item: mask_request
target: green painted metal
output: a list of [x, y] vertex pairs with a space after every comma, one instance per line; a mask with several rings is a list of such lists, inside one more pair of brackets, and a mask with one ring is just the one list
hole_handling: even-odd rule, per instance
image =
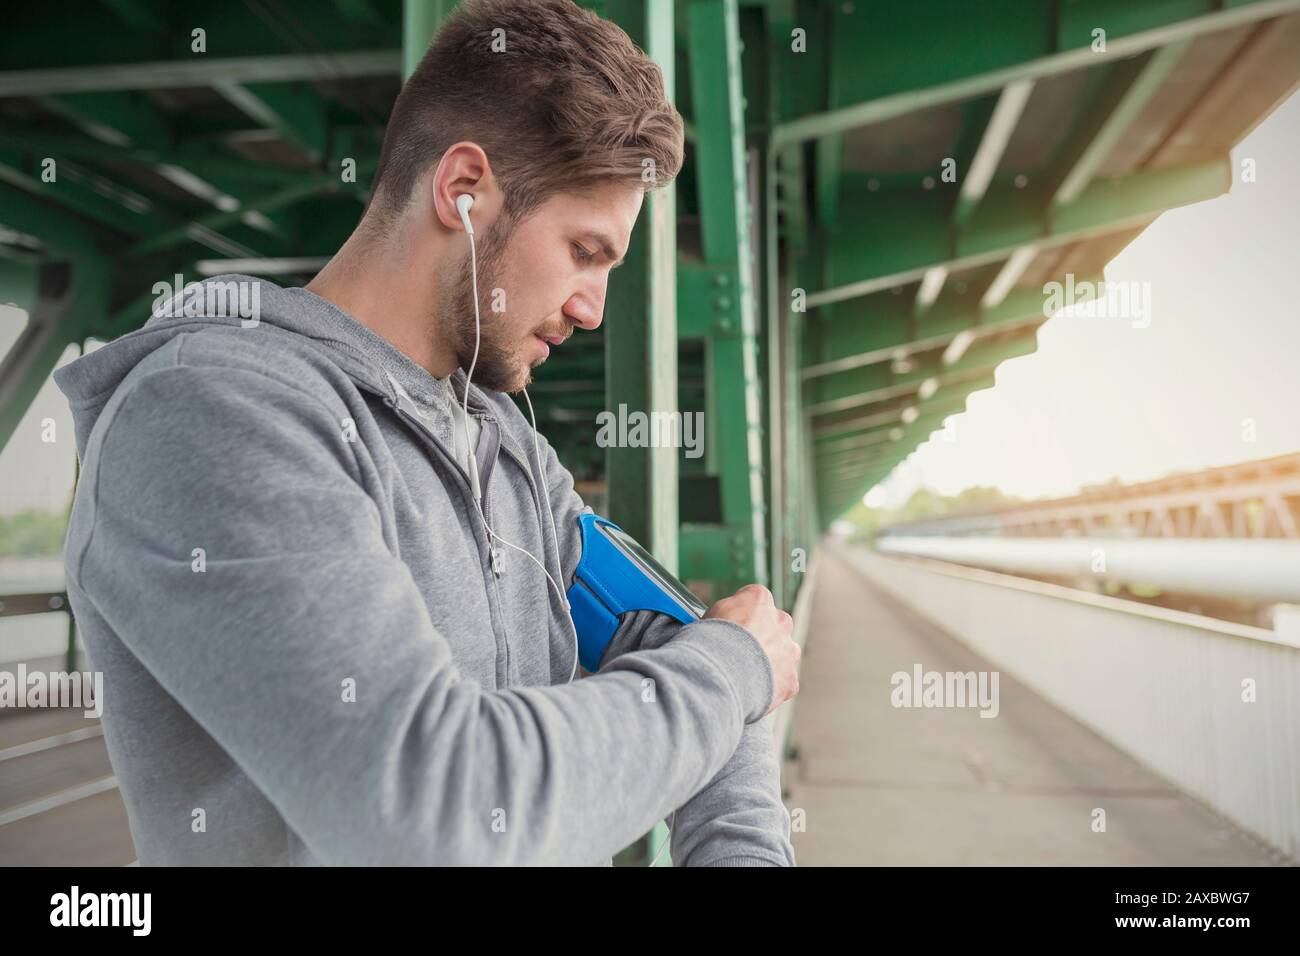
[[1117, 64], [1097, 95], [1097, 102], [1090, 107], [1088, 117], [1078, 125], [1066, 145], [1067, 157], [1057, 163], [1060, 172], [1051, 201], [1058, 206], [1073, 202], [1093, 179], [1101, 165], [1114, 149], [1129, 126], [1160, 89], [1165, 80], [1190, 49], [1193, 41], [1185, 39]]
[[[981, 309], [973, 297], [971, 303], [937, 306], [922, 322], [910, 323], [901, 317], [896, 308], [901, 299], [886, 295], [857, 300], [862, 306], [850, 314], [843, 311], [823, 328], [817, 360], [802, 367], [802, 378], [807, 381], [862, 367], [879, 365], [897, 359], [906, 359], [923, 352], [943, 349], [961, 332], [984, 334], [1007, 331], [1030, 324], [1047, 317], [1043, 313], [1045, 297], [1040, 288], [1021, 288], [1014, 291], [996, 307]], [[1095, 281], [1101, 276], [1089, 275], [1075, 279]]]
[[[718, 460], [722, 523], [733, 546], [726, 567], [682, 563], [686, 576], [711, 579], [724, 594], [748, 582], [767, 583], [769, 574], [761, 438], [762, 418], [756, 333], [756, 306], [752, 272], [750, 180], [744, 136], [744, 104], [740, 87], [740, 37], [736, 0], [692, 0], [687, 6], [688, 45], [694, 117], [698, 138], [696, 149], [698, 179], [710, 187], [699, 196], [703, 259], [727, 278], [710, 299], [715, 316], [708, 344], [710, 367], [710, 407], [706, 423], [706, 443], [714, 446]], [[697, 531], [682, 530], [683, 559], [696, 552], [686, 539]]]
[[[678, 412], [678, 372], [676, 187], [672, 184], [647, 194], [622, 267], [611, 275], [606, 312], [614, 319], [605, 325], [605, 400], [608, 410], [625, 405], [630, 409], [671, 414]], [[611, 519], [645, 544], [670, 571], [679, 570], [678, 449], [670, 447], [613, 447], [605, 448], [605, 470]], [[647, 0], [608, 0], [604, 11], [659, 65], [669, 101], [675, 98], [675, 7]], [[671, 865], [667, 827], [659, 822], [645, 838], [622, 854], [636, 863]]]
[[286, 139], [302, 148], [311, 162], [316, 163], [326, 151], [328, 142], [328, 119], [324, 100], [300, 85], [266, 83], [250, 84], [227, 80], [217, 82], [214, 87], [252, 119], [259, 121], [264, 127], [278, 131]]
[[[188, 241], [192, 238], [196, 229], [218, 230], [242, 220], [251, 212], [267, 213], [328, 193], [336, 193], [348, 189], [336, 172], [304, 177], [301, 181], [259, 195], [232, 210], [209, 213], [190, 222], [154, 236], [126, 250], [126, 257], [137, 258], [153, 254]], [[367, 175], [372, 169], [364, 169], [358, 164], [358, 177]]]
[[900, 404], [882, 409], [868, 409], [862, 412], [840, 415], [823, 422], [809, 424], [815, 448], [821, 440], [842, 436], [852, 436], [883, 426], [906, 426], [910, 424], [905, 413], [907, 408], [914, 408], [920, 416], [942, 409], [946, 409], [955, 402], [960, 405], [972, 389], [969, 382], [958, 381], [941, 387], [929, 398], [921, 401]]
[[[611, 275], [607, 307], [611, 320], [605, 324], [605, 408], [617, 411], [624, 404], [631, 410], [672, 414], [678, 411], [677, 370], [676, 192], [673, 184], [647, 195], [622, 267]], [[648, 546], [666, 568], [678, 570], [678, 449], [667, 447], [610, 447], [604, 450], [610, 518]], [[659, 64], [670, 100], [675, 92], [674, 7], [645, 0], [609, 0], [605, 11]], [[595, 427], [595, 414], [588, 420]]]
[[[766, 446], [767, 501], [771, 502], [768, 530], [771, 552], [770, 585], [777, 607], [791, 607], [799, 579], [792, 580], [789, 558], [795, 532], [790, 518], [799, 512], [797, 500], [792, 498], [797, 479], [790, 466], [798, 437], [788, 413], [799, 366], [795, 353], [797, 314], [791, 314], [787, 302], [788, 277], [781, 262], [779, 236], [779, 194], [784, 189], [788, 198], [786, 210], [803, 209], [804, 203], [802, 176], [790, 174], [798, 164], [799, 150], [790, 150], [783, 177], [781, 159], [774, 149], [764, 147], [762, 172], [764, 311], [767, 340], [767, 425], [769, 440]], [[771, 86], [767, 104], [767, 122], [771, 129], [782, 111], [789, 78], [782, 47], [792, 21], [773, 13], [763, 61]], [[787, 215], [792, 238], [805, 230], [805, 218]]]
[[857, 368], [810, 382], [817, 387], [815, 396], [812, 389], [805, 389], [805, 413], [814, 416], [823, 416], [850, 409], [859, 409], [884, 401], [915, 395], [924, 383], [932, 379], [943, 385], [946, 378], [974, 369], [992, 368], [1004, 361], [1032, 352], [1036, 346], [1033, 326], [1029, 326], [1022, 332], [1002, 341], [981, 341], [971, 346], [958, 361], [945, 365], [939, 352], [929, 352], [910, 371], [896, 372], [884, 364]]
[[95, 255], [99, 253], [97, 230], [77, 217], [41, 202], [25, 191], [0, 183], [0, 206], [3, 210], [3, 225], [7, 228], [39, 239], [43, 247], [58, 256]]
[[[157, 148], [112, 144], [70, 135], [9, 126], [0, 130], [0, 144], [22, 147], [30, 154], [67, 159], [153, 167], [170, 165], [185, 168], [201, 176], [225, 177], [250, 183], [290, 183], [301, 177], [301, 171], [264, 165], [257, 165], [225, 156], [204, 143], [195, 142]], [[119, 127], [105, 126], [111, 130]]]
[[[78, 126], [91, 140], [46, 135], [26, 129], [0, 132], [0, 144], [7, 139], [25, 152], [29, 165], [44, 157], [54, 159], [63, 175], [59, 184], [41, 184], [32, 191], [43, 191], [50, 200], [77, 209], [92, 218], [138, 240], [168, 229], [185, 238], [192, 237], [184, 224], [189, 215], [176, 207], [175, 201], [134, 185], [129, 190], [115, 189], [89, 166], [107, 161], [138, 163], [159, 174], [174, 177], [172, 170], [196, 166], [204, 174], [196, 178], [188, 168], [184, 183], [203, 192], [200, 200], [220, 207], [221, 203], [240, 204], [241, 213], [247, 211], [253, 188], [234, 172], [239, 166], [194, 143], [183, 152], [170, 146], [175, 134], [160, 111], [137, 94], [119, 92], [92, 94], [73, 93], [44, 97], [42, 103]], [[263, 212], [259, 220], [249, 220], [267, 233], [257, 237], [253, 252], [281, 253], [289, 249], [285, 226]], [[192, 238], [220, 252], [229, 252], [229, 242], [204, 230], [194, 230]], [[303, 171], [272, 180], [285, 186], [301, 182]], [[244, 220], [227, 236], [244, 238]], [[81, 199], [92, 187], [95, 191], [88, 206]]]
[[[1143, 4], [1105, 2], [1067, 4], [1074, 14], [1053, 30], [1054, 4], [1025, 4], [1017, 0], [999, 0], [998, 5], [949, 0], [945, 3], [905, 4], [853, 9], [872, 14], [853, 21], [847, 14], [836, 23], [835, 35], [854, 45], [845, 69], [856, 65], [864, 74], [854, 78], [862, 93], [858, 101], [826, 112], [789, 119], [774, 130], [772, 139], [778, 147], [819, 138], [998, 90], [1017, 80], [1042, 78], [1096, 65], [1098, 55], [1090, 48], [1091, 30], [1101, 22], [1111, 23], [1116, 14], [1131, 17]], [[1153, 4], [1141, 18], [1147, 22], [1140, 28], [1111, 27], [1107, 55], [1112, 61], [1188, 39], [1300, 10], [1300, 0], [1257, 0], [1191, 17], [1179, 4]], [[920, 49], [942, 49], [945, 55], [937, 58], [916, 56]], [[993, 44], [969, 44], [975, 34], [1000, 42]], [[1208, 11], [1208, 2], [1193, 7]]]
[[29, 406], [45, 383], [69, 344], [81, 340], [84, 331], [106, 307], [109, 286], [108, 259], [96, 256], [76, 256], [70, 262], [40, 265], [29, 275], [16, 275], [10, 266], [10, 276], [18, 287], [18, 294], [28, 298], [22, 304], [29, 313], [28, 322], [15, 343], [0, 361], [0, 448], [4, 445], [17, 428]]
[[[1043, 212], [1031, 198], [1006, 196], [1003, 205], [979, 208], [967, 230], [958, 236], [955, 252], [949, 249], [946, 225], [938, 219], [893, 217], [865, 222], [854, 232], [842, 229], [829, 267], [832, 275], [854, 276], [851, 280], [808, 294], [809, 309], [835, 303], [923, 279], [927, 269], [940, 264], [952, 272], [1004, 261], [1020, 248], [1043, 250], [1144, 225], [1164, 210], [1213, 198], [1228, 191], [1232, 175], [1226, 158], [1183, 167], [1145, 171], [1115, 180], [1093, 183], [1074, 202]], [[846, 183], [846, 201], [867, 202], [850, 181]]]
[[970, 395], [995, 386], [994, 374], [988, 373], [953, 383], [943, 397], [917, 405], [917, 418], [909, 425], [899, 419], [896, 423], [853, 435], [848, 440], [835, 444], [824, 443], [816, 447], [815, 459], [820, 475], [848, 472], [858, 473], [867, 470], [857, 466], [878, 464], [882, 461], [908, 454], [948, 417], [963, 411]]
[[292, 82], [324, 76], [331, 79], [398, 74], [402, 56], [395, 49], [331, 52], [325, 62], [317, 53], [237, 57], [197, 57], [148, 63], [100, 63], [87, 66], [52, 69], [7, 71], [0, 75], [0, 97], [31, 96], [59, 93], [122, 90], [168, 89], [215, 85], [232, 77], [243, 77], [252, 82]]
[[409, 77], [425, 53], [438, 29], [456, 5], [456, 0], [402, 0], [402, 78]]
[[[47, 199], [85, 218], [130, 236], [141, 237], [152, 231], [152, 205], [135, 193], [118, 190], [119, 199], [107, 197], [100, 191], [104, 184], [96, 177], [89, 177], [69, 163], [44, 168], [23, 153], [10, 149], [0, 149], [0, 180]], [[60, 179], [50, 183], [43, 179], [47, 168]], [[135, 199], [131, 206], [124, 200]]]
[[36, 264], [9, 259], [0, 258], [0, 304], [12, 305], [29, 312], [35, 304], [39, 289], [39, 271]]

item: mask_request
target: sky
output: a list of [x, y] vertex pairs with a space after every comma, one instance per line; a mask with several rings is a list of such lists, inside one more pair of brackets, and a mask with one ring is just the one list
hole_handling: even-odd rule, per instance
[[[1057, 497], [1116, 477], [1126, 482], [1300, 451], [1300, 166], [1300, 95], [1293, 95], [1233, 150], [1234, 182], [1227, 196], [1165, 212], [1105, 268], [1106, 282], [1149, 283], [1150, 321], [1059, 313], [1039, 328], [1037, 352], [1001, 364], [994, 388], [971, 395], [964, 413], [951, 418], [950, 440], [936, 434], [874, 491], [870, 506], [899, 507], [922, 485], [947, 496], [979, 484], [1025, 498]], [[1256, 182], [1242, 182], [1244, 159], [1254, 159]]]
[[[0, 456], [0, 515], [9, 515], [28, 508], [53, 511], [67, 509], [73, 490], [76, 459], [72, 417], [66, 399], [49, 377]], [[17, 338], [26, 322], [26, 313], [7, 304], [0, 304], [0, 354], [6, 352]], [[47, 418], [54, 421], [53, 441], [43, 442], [43, 423]], [[75, 345], [66, 350], [58, 365], [77, 357], [77, 351]]]
[[[1150, 324], [1140, 329], [1133, 320], [1057, 315], [1040, 328], [1038, 351], [999, 366], [996, 387], [971, 396], [967, 412], [953, 418], [952, 441], [933, 438], [882, 484], [872, 503], [897, 508], [922, 484], [948, 495], [973, 485], [993, 486], [1020, 497], [1053, 497], [1117, 477], [1128, 482], [1300, 450], [1300, 225], [1300, 94], [1274, 112], [1233, 151], [1234, 182], [1228, 196], [1164, 213], [1105, 269], [1107, 281], [1149, 282]], [[75, 449], [71, 417], [64, 398], [50, 379], [0, 457], [0, 515], [28, 508], [66, 509], [73, 489]], [[9, 348], [26, 319], [23, 312], [0, 304], [0, 354]], [[1255, 160], [1256, 182], [1241, 182], [1242, 159]], [[41, 421], [53, 419], [55, 441], [41, 441]]]

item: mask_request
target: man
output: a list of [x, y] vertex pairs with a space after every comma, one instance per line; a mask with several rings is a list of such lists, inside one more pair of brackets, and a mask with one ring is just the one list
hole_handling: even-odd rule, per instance
[[[648, 610], [628, 615], [594, 675], [576, 680], [575, 632], [563, 598], [581, 555], [577, 518], [585, 509], [567, 472], [510, 399], [554, 345], [601, 322], [608, 275], [624, 254], [645, 190], [670, 180], [681, 166], [682, 126], [655, 67], [617, 27], [563, 0], [470, 0], [448, 21], [395, 103], [367, 213], [342, 249], [307, 288], [282, 289], [246, 276], [217, 276], [166, 314], [56, 373], [73, 406], [83, 468], [67, 539], [68, 593], [93, 664], [106, 674], [105, 735], [142, 863], [600, 864], [663, 818], [673, 819], [672, 857], [680, 865], [793, 865], [787, 814], [780, 801], [769, 712], [798, 691], [790, 619], [761, 587], [746, 587], [685, 628]], [[455, 200], [471, 195], [476, 261]], [[257, 302], [253, 320], [212, 303]], [[476, 262], [481, 324], [476, 332], [473, 285]]]

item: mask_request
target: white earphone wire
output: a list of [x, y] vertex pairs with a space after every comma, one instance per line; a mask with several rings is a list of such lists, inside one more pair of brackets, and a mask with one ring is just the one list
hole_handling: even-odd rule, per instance
[[[463, 208], [459, 206], [471, 247], [472, 290], [475, 314], [475, 349], [466, 378], [465, 392], [462, 401], [462, 418], [470, 473], [477, 479], [477, 470], [474, 453], [471, 443], [468, 420], [468, 395], [479, 350], [481, 337], [481, 325], [477, 279], [476, 246], [474, 234], [468, 223], [468, 205], [472, 205], [472, 201]], [[532, 441], [542, 494], [550, 521], [554, 557], [561, 574], [563, 569], [559, 554], [558, 536], [543, 469], [534, 410], [525, 387], [523, 391], [528, 408], [533, 432]], [[556, 592], [567, 613], [570, 608], [567, 596], [542, 563], [530, 552], [506, 540], [495, 533], [486, 520], [475, 481], [475, 506], [484, 528], [492, 541], [497, 541], [525, 555], [541, 569]], [[675, 818], [675, 809], [668, 822], [669, 836], [661, 845], [650, 865], [656, 866], [664, 851], [670, 844]], [[570, 683], [577, 674], [579, 650], [575, 630], [574, 661], [569, 679]]]
[[[468, 459], [467, 466], [473, 479], [475, 506], [483, 526], [492, 542], [498, 542], [525, 555], [540, 568], [555, 591], [567, 613], [570, 609], [570, 604], [564, 591], [545, 567], [531, 552], [497, 535], [487, 521], [481, 503], [477, 479], [477, 470], [470, 435], [468, 417], [468, 395], [479, 351], [481, 338], [481, 324], [477, 278], [476, 244], [472, 230], [466, 229], [471, 251], [472, 289], [475, 317], [475, 345], [473, 357], [467, 372], [465, 390], [462, 400], [462, 422]], [[537, 437], [536, 421], [530, 399], [524, 389], [525, 398], [528, 405], [533, 431], [532, 439], [542, 493], [549, 519], [557, 568], [562, 572], [563, 567], [559, 559], [558, 539], [553, 512], [550, 506]], [[574, 659], [569, 681], [576, 678], [579, 652], [575, 630]], [[463, 218], [468, 220], [468, 210], [462, 210]]]

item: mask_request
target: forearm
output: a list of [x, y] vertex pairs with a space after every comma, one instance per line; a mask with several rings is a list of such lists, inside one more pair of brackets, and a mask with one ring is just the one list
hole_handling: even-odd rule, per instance
[[[772, 715], [746, 725], [735, 751], [715, 777], [676, 810], [672, 819], [671, 855], [677, 866], [754, 865], [792, 866], [796, 863], [790, 841], [790, 818], [781, 798], [779, 761], [773, 728]], [[664, 615], [642, 611], [627, 616], [601, 662], [604, 668], [623, 653], [658, 648], [671, 641], [683, 626]]]
[[781, 799], [779, 761], [773, 734], [774, 718], [770, 715], [746, 726], [734, 754], [715, 777], [676, 812], [672, 824], [671, 854], [676, 866], [794, 866], [795, 860], [790, 840], [790, 817]]

